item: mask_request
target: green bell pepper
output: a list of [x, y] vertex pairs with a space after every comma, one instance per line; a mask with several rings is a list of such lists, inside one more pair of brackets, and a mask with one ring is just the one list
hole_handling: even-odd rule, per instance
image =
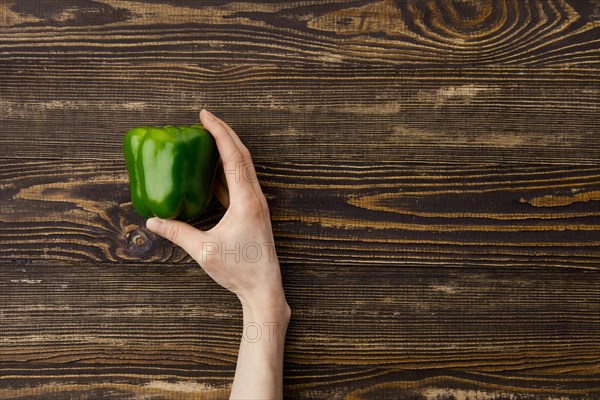
[[212, 195], [212, 188], [219, 156], [214, 137], [200, 124], [190, 126], [140, 127], [129, 130], [125, 136], [123, 144], [124, 153], [130, 184], [132, 203], [137, 213], [144, 218], [155, 216], [166, 219], [176, 218], [185, 220], [193, 218], [201, 214], [210, 202]]

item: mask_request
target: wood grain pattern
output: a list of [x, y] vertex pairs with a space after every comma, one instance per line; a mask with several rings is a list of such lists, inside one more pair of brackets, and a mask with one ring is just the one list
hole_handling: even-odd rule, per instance
[[480, 1], [337, 1], [326, 4], [318, 1], [286, 2], [251, 2], [241, 5], [236, 2], [210, 1], [195, 4], [183, 1], [146, 1], [137, 3], [117, 0], [42, 3], [34, 1], [3, 2], [3, 59], [17, 60], [72, 59], [147, 62], [167, 59], [220, 65], [227, 62], [256, 64], [291, 63], [303, 66], [330, 64], [441, 65], [471, 66], [476, 65], [508, 65], [566, 67], [599, 67], [600, 61], [597, 56], [600, 13], [597, 2], [572, 0]]
[[[283, 269], [285, 288], [294, 312], [288, 335], [286, 355], [286, 384], [290, 398], [392, 398], [402, 392], [433, 399], [433, 393], [480, 391], [495, 399], [518, 393], [532, 399], [550, 395], [592, 399], [600, 393], [597, 385], [600, 343], [597, 334], [600, 304], [588, 299], [600, 295], [600, 275], [598, 271], [543, 268], [456, 269], [447, 267], [411, 268], [305, 266], [286, 263]], [[3, 266], [0, 276], [0, 294], [2, 317], [0, 352], [0, 398], [73, 392], [82, 398], [92, 398], [102, 392], [116, 391], [113, 398], [154, 394], [159, 398], [183, 398], [207, 394], [206, 398], [223, 398], [232, 377], [241, 327], [240, 310], [235, 297], [216, 285], [196, 266], [132, 265], [120, 266]]]
[[[196, 122], [198, 109], [206, 107], [230, 122], [251, 150], [270, 206], [286, 291], [293, 310], [286, 351], [285, 399], [600, 399], [600, 3], [595, 0], [352, 0], [284, 2], [261, 1], [107, 0], [60, 1], [8, 0], [0, 2], [0, 399], [220, 399], [228, 397], [241, 330], [240, 309], [233, 297], [210, 281], [185, 253], [148, 232], [131, 208], [121, 150], [123, 132], [138, 125]], [[216, 203], [194, 225], [205, 229], [216, 223], [224, 211]]]
[[1, 128], [12, 134], [0, 136], [0, 143], [7, 154], [21, 158], [39, 158], [122, 159], [121, 143], [124, 133], [132, 127], [146, 124], [189, 123], [197, 121], [199, 108], [208, 107], [230, 122], [260, 162], [323, 162], [323, 153], [329, 162], [346, 163], [354, 160], [399, 162], [512, 163], [597, 164], [600, 159], [600, 78], [594, 70], [523, 69], [519, 68], [454, 69], [330, 68], [308, 69], [283, 66], [200, 66], [170, 62], [145, 65], [85, 63], [77, 59], [65, 63], [54, 59], [47, 62], [8, 61], [0, 78], [4, 115]]
[[[403, 264], [483, 266], [559, 266], [597, 269], [600, 253], [600, 167], [458, 167], [453, 165], [377, 164], [354, 163], [345, 165], [314, 164], [257, 164], [259, 178], [270, 204], [278, 254], [284, 262], [399, 266]], [[3, 186], [0, 222], [3, 244], [0, 253], [5, 260], [33, 262], [133, 262], [141, 260], [175, 263], [192, 261], [183, 251], [143, 228], [145, 222], [135, 214], [131, 205], [124, 163], [104, 162], [39, 160], [25, 162], [10, 159], [0, 162]], [[206, 230], [217, 222], [224, 211], [214, 202], [210, 210], [194, 224]]]
[[3, 150], [16, 157], [98, 158], [98, 146], [103, 147], [102, 158], [120, 159], [121, 135], [130, 128], [145, 123], [194, 122], [201, 107], [211, 108], [232, 123], [259, 160], [279, 162], [320, 161], [323, 153], [336, 163], [357, 159], [368, 161], [491, 162], [597, 163], [600, 158], [599, 119], [600, 79], [596, 71], [600, 63], [600, 5], [585, 1], [479, 1], [475, 2], [385, 1], [375, 2], [342, 1], [316, 5], [308, 3], [248, 3], [204, 2], [194, 7], [185, 2], [50, 2], [25, 1], [4, 4], [1, 41], [3, 130], [12, 134], [0, 137]]

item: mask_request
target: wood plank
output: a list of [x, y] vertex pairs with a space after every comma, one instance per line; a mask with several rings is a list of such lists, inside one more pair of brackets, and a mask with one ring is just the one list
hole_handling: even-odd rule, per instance
[[[598, 268], [600, 253], [600, 168], [591, 166], [524, 166], [520, 167], [436, 165], [401, 163], [355, 164], [257, 164], [259, 178], [270, 203], [276, 243], [281, 260], [300, 264], [401, 265], [508, 266], [547, 266]], [[1, 193], [0, 216], [1, 258], [6, 261], [53, 263], [76, 262], [134, 262], [138, 261], [178, 263], [192, 261], [183, 251], [144, 229], [144, 222], [132, 209], [124, 164], [110, 161], [5, 159], [0, 162]], [[201, 229], [208, 229], [218, 221], [224, 210], [214, 202], [205, 215], [193, 223]]]
[[[575, 376], [538, 375], [534, 377], [515, 378], [491, 373], [475, 373], [452, 370], [402, 370], [378, 368], [346, 367], [337, 366], [323, 367], [303, 367], [286, 368], [285, 372], [294, 376], [284, 378], [284, 393], [287, 399], [361, 399], [394, 400], [400, 399], [481, 398], [492, 400], [502, 400], [513, 398], [528, 400], [552, 399], [557, 397], [571, 399], [598, 399], [597, 379]], [[233, 372], [229, 367], [226, 373], [211, 366], [198, 365], [189, 367], [108, 367], [96, 366], [92, 369], [79, 365], [60, 366], [43, 364], [33, 366], [9, 365], [10, 386], [0, 389], [0, 399], [15, 400], [40, 400], [74, 398], [83, 400], [112, 399], [118, 400], [143, 398], [184, 400], [209, 399], [227, 399]]]
[[[600, 273], [591, 270], [546, 268], [395, 268], [364, 266], [314, 266], [283, 264], [285, 290], [293, 311], [286, 348], [286, 398], [394, 398], [400, 394], [433, 398], [437, 395], [456, 396], [477, 392], [493, 400], [518, 395], [533, 399], [546, 397], [597, 398], [599, 391], [600, 342], [597, 329], [600, 322]], [[237, 345], [241, 335], [241, 314], [234, 296], [216, 285], [196, 266], [142, 265], [76, 265], [57, 266], [4, 264], [0, 270], [0, 398], [50, 398], [45, 396], [88, 398], [132, 398], [150, 394], [162, 398], [185, 398], [204, 394], [209, 398], [224, 398], [233, 374]]]
[[472, 3], [443, 1], [319, 2], [247, 2], [243, 4], [224, 2], [125, 2], [116, 0], [45, 4], [33, 0], [2, 4], [3, 17], [0, 22], [1, 98], [0, 147], [5, 154], [21, 157], [120, 158], [121, 137], [126, 130], [137, 125], [195, 122], [199, 108], [208, 107], [225, 117], [238, 130], [258, 160], [276, 162], [320, 161], [325, 153], [329, 160], [342, 163], [351, 160], [445, 162], [597, 164], [600, 159], [600, 79], [598, 5], [592, 1], [489, 1]]
[[10, 61], [2, 65], [0, 84], [2, 88], [0, 125], [5, 133], [0, 138], [1, 154], [27, 158], [71, 158], [120, 160], [123, 133], [135, 126], [196, 122], [200, 108], [207, 107], [231, 123], [259, 162], [322, 162], [325, 156], [331, 162], [346, 163], [352, 160], [401, 162], [496, 163], [599, 164], [600, 154], [600, 79], [596, 69], [527, 69], [510, 67], [413, 69], [348, 67], [310, 69], [284, 66], [196, 65], [165, 61], [154, 64], [118, 63], [114, 60], [90, 64], [74, 61], [67, 63], [53, 61], [28, 63]]
[[153, 1], [131, 2], [116, 0], [41, 3], [34, 0], [16, 2], [3, 2], [0, 24], [4, 50], [0, 55], [2, 60], [90, 60], [148, 62], [163, 60], [221, 65], [228, 62], [250, 64], [293, 64], [304, 67], [328, 65], [404, 65], [420, 67], [427, 65], [468, 67], [473, 66], [506, 65], [568, 67], [599, 67], [600, 62], [597, 56], [600, 30], [598, 6], [595, 0], [501, 1], [466, 2], [409, 0], [364, 2], [351, 0], [326, 2], [313, 1], [289, 2], [249, 1], [241, 5], [237, 2], [219, 1], [187, 2], [183, 0], [169, 3]]

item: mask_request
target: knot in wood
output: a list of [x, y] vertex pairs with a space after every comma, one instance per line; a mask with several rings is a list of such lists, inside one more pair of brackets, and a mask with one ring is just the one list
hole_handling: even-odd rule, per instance
[[126, 237], [126, 241], [127, 247], [129, 251], [137, 256], [143, 256], [149, 253], [152, 246], [152, 242], [146, 233], [142, 229], [136, 228], [127, 233]]

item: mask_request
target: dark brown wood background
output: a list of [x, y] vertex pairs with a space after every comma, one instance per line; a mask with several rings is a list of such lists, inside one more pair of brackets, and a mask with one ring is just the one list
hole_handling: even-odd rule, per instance
[[[5, 1], [0, 2], [0, 210], [0, 399], [226, 399], [233, 375], [241, 329], [241, 313], [236, 298], [212, 282], [183, 251], [149, 233], [132, 209], [120, 146], [125, 130], [144, 124], [193, 123], [204, 106], [231, 123], [254, 155], [260, 179], [270, 203], [286, 292], [293, 311], [286, 348], [285, 391], [288, 399], [491, 399], [600, 398], [600, 1], [514, 0], [273, 2], [181, 1]], [[217, 222], [223, 210], [214, 203], [197, 226], [204, 229]]]

